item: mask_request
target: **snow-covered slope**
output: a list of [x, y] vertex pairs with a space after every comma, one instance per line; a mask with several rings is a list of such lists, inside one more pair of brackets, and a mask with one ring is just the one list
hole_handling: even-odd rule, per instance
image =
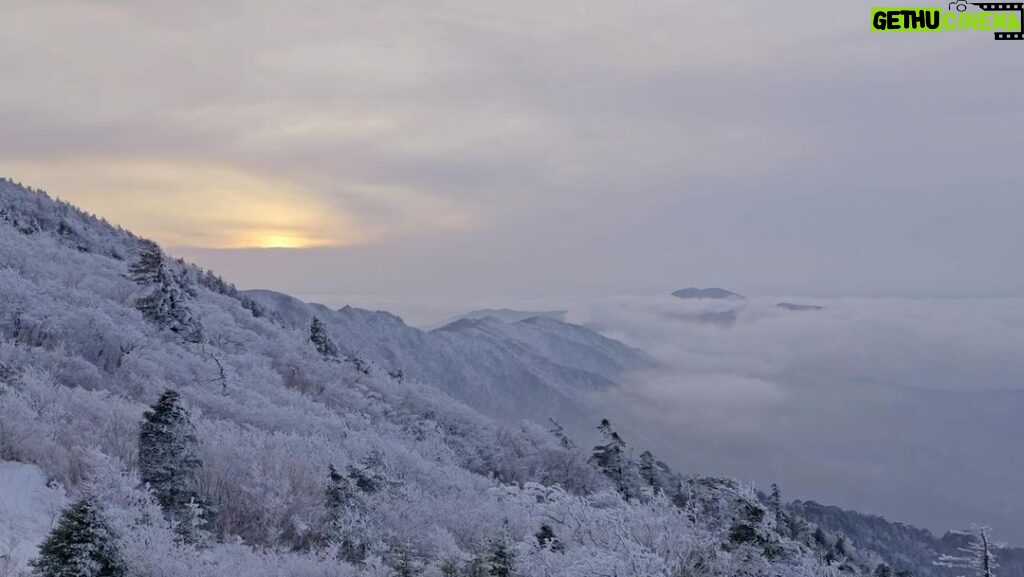
[[296, 330], [307, 330], [314, 315], [324, 321], [344, 354], [374, 362], [389, 371], [401, 371], [406, 377], [436, 385], [455, 397], [490, 414], [503, 417], [544, 419], [553, 417], [576, 421], [589, 414], [588, 394], [614, 386], [615, 379], [627, 371], [648, 367], [654, 362], [644, 353], [583, 327], [544, 317], [530, 317], [509, 323], [494, 317], [465, 318], [429, 332], [406, 325], [399, 317], [386, 312], [347, 307], [334, 311], [321, 305], [304, 303], [289, 296], [271, 291], [255, 290], [241, 293], [261, 304], [271, 317]]
[[[512, 425], [493, 421], [429, 384], [395, 376], [372, 364], [347, 362], [317, 349], [304, 318], [316, 311], [330, 318], [330, 332], [352, 351], [395, 351], [395, 366], [432, 366], [421, 350], [452, 354], [440, 361], [454, 363], [476, 355], [490, 357], [463, 378], [480, 380], [477, 391], [496, 390], [487, 372], [498, 366], [506, 384], [521, 387], [535, 377], [539, 394], [568, 395], [631, 355], [581, 329], [541, 321], [504, 324], [494, 320], [432, 333], [410, 330], [395, 316], [351, 309], [335, 312], [271, 294], [272, 315], [214, 275], [156, 254], [160, 274], [153, 280], [128, 273], [141, 244], [138, 238], [34, 191], [0, 179], [0, 459], [20, 463], [3, 483], [5, 495], [16, 495], [27, 543], [37, 544], [43, 514], [58, 497], [44, 491], [43, 478], [62, 484], [71, 500], [88, 496], [110, 529], [93, 535], [118, 554], [131, 575], [294, 577], [475, 576], [583, 577], [609, 575], [636, 577], [772, 575], [783, 577], [831, 576], [870, 569], [863, 561], [823, 564], [821, 545], [811, 538], [810, 525], [795, 522], [747, 485], [731, 480], [679, 475], [646, 453], [640, 455], [607, 428], [593, 462], [567, 438], [525, 421]], [[140, 477], [139, 426], [146, 410], [168, 389], [176, 390], [194, 428], [194, 489], [201, 496], [205, 538], [185, 543]], [[346, 477], [352, 484], [341, 508], [333, 507], [335, 491]], [[202, 328], [185, 335], [171, 321], [186, 319]], [[373, 491], [355, 483], [356, 475], [373, 475]], [[554, 382], [549, 371], [591, 380]], [[357, 539], [363, 554], [354, 560], [348, 540]], [[159, 295], [173, 295], [173, 301], [150, 306]], [[451, 366], [442, 364], [438, 374], [449, 378]], [[592, 446], [594, 438], [578, 438], [579, 446]], [[474, 339], [488, 344], [462, 351]], [[618, 360], [595, 362], [595, 355]]]
[[27, 464], [0, 460], [0, 576], [13, 576], [26, 569], [29, 561], [35, 556], [37, 547], [53, 527], [54, 523], [65, 503], [63, 492], [59, 487], [47, 485], [45, 474], [38, 467]]
[[503, 308], [499, 309], [480, 309], [457, 315], [446, 320], [423, 327], [427, 330], [431, 330], [442, 327], [463, 319], [479, 319], [490, 317], [506, 322], [516, 322], [536, 317], [541, 317], [548, 318], [560, 321], [566, 321], [567, 311], [561, 310], [539, 311], [528, 311]]

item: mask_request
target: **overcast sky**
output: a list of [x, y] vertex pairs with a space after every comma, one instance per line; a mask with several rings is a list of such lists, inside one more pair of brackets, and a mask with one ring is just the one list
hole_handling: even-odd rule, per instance
[[872, 34], [868, 2], [806, 0], [481, 2], [477, 0], [272, 2], [0, 1], [0, 172], [83, 206], [221, 272], [244, 287], [269, 287], [296, 293], [438, 298], [527, 297], [655, 292], [688, 285], [721, 285], [747, 294], [955, 296], [1024, 295], [1024, 267], [1017, 266], [1024, 235], [1019, 157], [1024, 116], [1021, 44], [992, 41], [990, 33]]

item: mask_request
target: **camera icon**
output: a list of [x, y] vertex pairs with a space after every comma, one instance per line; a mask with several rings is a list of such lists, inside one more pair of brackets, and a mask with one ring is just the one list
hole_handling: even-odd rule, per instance
[[955, 8], [958, 12], [965, 12], [968, 8], [968, 2], [965, 0], [955, 0], [954, 2], [950, 2], [948, 6], [948, 10], [951, 11]]

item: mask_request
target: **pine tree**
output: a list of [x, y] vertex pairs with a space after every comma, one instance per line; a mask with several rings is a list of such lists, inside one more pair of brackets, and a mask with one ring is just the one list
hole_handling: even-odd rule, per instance
[[552, 429], [550, 429], [550, 433], [559, 441], [560, 446], [568, 450], [572, 450], [576, 448], [574, 443], [568, 435], [563, 427], [559, 422], [552, 418], [548, 418], [552, 425]]
[[400, 547], [395, 555], [394, 568], [396, 573], [395, 577], [415, 577], [423, 572], [424, 569], [421, 563], [413, 556], [408, 547]]
[[768, 505], [774, 516], [777, 531], [784, 535], [788, 530], [788, 525], [785, 521], [785, 517], [782, 505], [782, 500], [780, 488], [776, 483], [772, 483], [771, 487], [771, 491], [768, 497]]
[[539, 530], [535, 535], [538, 545], [542, 548], [546, 548], [556, 552], [561, 552], [564, 548], [562, 544], [557, 538], [551, 526], [547, 524], [542, 524]]
[[336, 357], [338, 354], [338, 349], [329, 336], [326, 326], [318, 317], [314, 317], [311, 322], [309, 333], [309, 337], [311, 342], [319, 353], [326, 357]]
[[970, 542], [966, 547], [960, 548], [958, 555], [942, 555], [935, 564], [939, 566], [951, 568], [973, 570], [978, 577], [994, 577], [994, 572], [998, 567], [993, 549], [997, 546], [991, 541], [991, 527], [974, 526], [968, 533], [972, 537]]
[[168, 388], [161, 396], [157, 403], [146, 413], [140, 429], [139, 446], [139, 467], [142, 481], [147, 484], [170, 519], [175, 522], [183, 538], [188, 540], [200, 536], [203, 524], [195, 515], [203, 516], [200, 498], [195, 490], [199, 470], [202, 465], [198, 455], [198, 441], [187, 411], [180, 405], [179, 393]]
[[594, 447], [590, 461], [606, 476], [611, 480], [622, 495], [627, 499], [632, 496], [630, 477], [630, 464], [626, 454], [626, 444], [612, 427], [608, 419], [603, 419], [598, 428], [605, 442]]
[[504, 536], [491, 542], [490, 550], [487, 558], [488, 564], [488, 574], [492, 577], [512, 577], [514, 573], [515, 556], [514, 552], [509, 546]]
[[116, 538], [104, 520], [97, 504], [88, 497], [73, 504], [63, 512], [57, 526], [40, 547], [38, 557], [32, 561], [33, 574], [40, 577], [122, 577], [126, 572], [116, 542]]
[[661, 478], [657, 463], [653, 455], [650, 451], [645, 451], [640, 455], [639, 472], [641, 479], [645, 485], [653, 488], [656, 492], [662, 490], [662, 485]]
[[372, 494], [383, 488], [386, 483], [386, 480], [382, 473], [384, 465], [383, 456], [380, 451], [372, 450], [367, 456], [360, 461], [359, 465], [350, 465], [347, 470], [349, 478], [357, 489], [367, 494]]
[[325, 494], [327, 514], [325, 521], [327, 542], [338, 546], [338, 554], [349, 563], [360, 563], [364, 561], [368, 552], [366, 537], [367, 520], [364, 503], [357, 493], [352, 481], [331, 465], [329, 469], [328, 486]]
[[146, 320], [161, 328], [179, 335], [187, 342], [202, 342], [202, 332], [200, 323], [194, 316], [189, 306], [189, 300], [196, 296], [195, 289], [185, 276], [176, 272], [168, 265], [160, 248], [151, 241], [145, 240], [140, 242], [138, 258], [135, 262], [129, 265], [129, 276], [137, 284], [147, 289], [148, 293], [138, 299], [135, 304]]

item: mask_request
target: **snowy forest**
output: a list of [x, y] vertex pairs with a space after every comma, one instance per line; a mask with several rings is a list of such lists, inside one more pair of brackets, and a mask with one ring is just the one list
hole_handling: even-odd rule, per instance
[[[0, 497], [0, 577], [372, 576], [377, 577], [740, 577], [1020, 575], [1023, 562], [981, 526], [941, 551], [895, 544], [896, 532], [849, 514], [786, 501], [778, 485], [759, 489], [742, 481], [677, 470], [643, 446], [634, 446], [614, 421], [588, 414], [581, 393], [607, 386], [613, 372], [648, 362], [641, 353], [583, 329], [551, 320], [517, 323], [513, 329], [475, 323], [419, 334], [378, 320], [345, 329], [355, 311], [331, 311], [278, 295], [241, 291], [215, 273], [174, 258], [156, 244], [38, 191], [6, 179], [0, 183]], [[369, 330], [385, 331], [396, 344], [387, 352], [366, 343]], [[593, 419], [586, 431], [560, 423], [583, 416]], [[493, 402], [496, 388], [504, 388], [507, 402]], [[925, 537], [900, 533], [907, 542]]]

